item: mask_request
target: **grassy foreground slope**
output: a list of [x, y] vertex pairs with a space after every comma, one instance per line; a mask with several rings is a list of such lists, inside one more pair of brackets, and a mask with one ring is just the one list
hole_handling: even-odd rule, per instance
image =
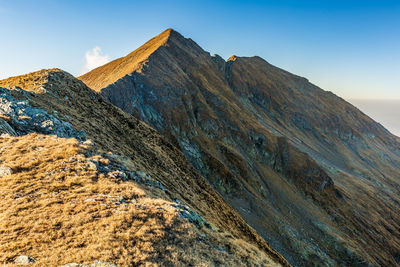
[[[0, 176], [0, 190], [2, 194], [0, 209], [0, 263], [11, 264], [18, 255], [28, 255], [36, 260], [35, 264], [42, 266], [55, 266], [73, 262], [89, 264], [97, 260], [105, 261], [123, 266], [129, 266], [141, 264], [154, 265], [251, 265], [289, 266], [287, 262], [277, 253], [251, 228], [237, 214], [187, 162], [179, 150], [167, 142], [154, 130], [145, 124], [104, 101], [101, 97], [72, 76], [60, 70], [54, 69], [41, 71], [0, 81], [0, 87], [6, 88], [15, 99], [27, 100], [31, 106], [45, 109], [59, 120], [69, 122], [76, 131], [83, 131], [90, 141], [79, 141], [75, 139], [32, 133], [20, 136], [4, 135], [0, 138], [0, 166], [8, 168], [9, 172]], [[28, 124], [33, 118], [24, 118]]]

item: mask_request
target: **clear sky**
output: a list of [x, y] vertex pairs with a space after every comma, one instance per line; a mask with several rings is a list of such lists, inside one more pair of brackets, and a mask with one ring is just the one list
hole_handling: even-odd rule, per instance
[[400, 0], [335, 0], [303, 1], [299, 0], [261, 1], [192, 1], [188, 0], [180, 1], [150, 0], [132, 1], [18, 0], [0, 0], [0, 79], [44, 68], [58, 67], [77, 75], [107, 61], [126, 55], [152, 37], [170, 27], [193, 39], [201, 46], [212, 54], [216, 53], [227, 59], [230, 55], [246, 56], [259, 55], [272, 64], [307, 78], [324, 89], [332, 91], [343, 98], [400, 99]]

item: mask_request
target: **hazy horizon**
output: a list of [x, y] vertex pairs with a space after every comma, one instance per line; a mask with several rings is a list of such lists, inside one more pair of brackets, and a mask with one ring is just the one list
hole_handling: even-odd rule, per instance
[[376, 121], [381, 124], [393, 134], [400, 137], [400, 99], [345, 99], [349, 102], [358, 108], [367, 115]]

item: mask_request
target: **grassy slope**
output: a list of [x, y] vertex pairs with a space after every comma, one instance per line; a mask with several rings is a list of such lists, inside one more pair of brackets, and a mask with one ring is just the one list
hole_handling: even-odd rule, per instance
[[[2, 164], [12, 166], [14, 174], [1, 180], [1, 190], [7, 193], [2, 206], [11, 208], [1, 210], [2, 222], [0, 244], [5, 252], [0, 260], [7, 261], [22, 253], [37, 257], [39, 263], [52, 265], [71, 261], [86, 262], [96, 258], [113, 261], [123, 265], [146, 262], [180, 264], [229, 264], [247, 263], [253, 265], [277, 262], [287, 266], [286, 261], [266, 244], [231, 208], [186, 161], [181, 153], [148, 126], [105, 102], [99, 96], [69, 74], [58, 70], [44, 71], [0, 81], [1, 87], [16, 86], [31, 92], [31, 103], [56, 112], [60, 119], [70, 121], [76, 129], [85, 131], [88, 137], [104, 152], [111, 151], [116, 153], [122, 164], [130, 166], [134, 163], [137, 168], [144, 170], [163, 184], [167, 189], [166, 193], [147, 191], [131, 181], [123, 182], [111, 179], [82, 165], [85, 160], [83, 149], [76, 141], [33, 135], [1, 139], [1, 146], [6, 153], [1, 154]], [[191, 207], [212, 224], [216, 231], [195, 228], [177, 217], [177, 213], [170, 209], [171, 201], [176, 199]], [[123, 213], [114, 213], [112, 204], [106, 207], [107, 201], [102, 195], [119, 196], [135, 201], [123, 206]], [[202, 232], [210, 239], [203, 244], [199, 236]], [[146, 205], [144, 210], [137, 208], [138, 203]], [[82, 159], [71, 162], [71, 156]], [[214, 251], [220, 245], [226, 249]], [[86, 199], [97, 199], [92, 202]]]
[[0, 262], [7, 262], [20, 254], [27, 254], [36, 259], [36, 264], [44, 266], [54, 266], [72, 262], [89, 263], [98, 260], [112, 262], [123, 266], [146, 263], [168, 265], [199, 265], [228, 264], [239, 265], [244, 263], [274, 265], [256, 246], [235, 239], [228, 234], [218, 234], [207, 228], [198, 229], [186, 220], [179, 217], [179, 212], [162, 190], [149, 187], [130, 181], [122, 180], [90, 168], [88, 159], [94, 159], [106, 166], [116, 164], [110, 154], [101, 154], [91, 146], [80, 144], [74, 139], [66, 139], [45, 135], [31, 134], [23, 137], [5, 137], [0, 139], [1, 154], [0, 162], [12, 168], [13, 174], [0, 179], [2, 198], [0, 210], [0, 248], [2, 252]]

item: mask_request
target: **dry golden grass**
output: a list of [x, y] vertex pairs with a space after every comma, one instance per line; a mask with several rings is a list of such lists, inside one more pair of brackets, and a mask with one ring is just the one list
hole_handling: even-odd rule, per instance
[[[157, 247], [158, 255], [162, 255], [160, 259], [154, 261], [163, 264], [167, 264], [172, 255], [176, 255], [173, 262], [179, 259], [178, 265], [221, 264], [217, 261], [212, 263], [215, 253], [220, 254], [216, 249], [218, 241], [230, 248], [228, 255], [222, 251], [223, 265], [232, 264], [232, 257], [237, 262], [233, 265], [266, 265], [266, 261], [278, 262], [282, 265], [289, 266], [286, 260], [269, 246], [215, 191], [188, 163], [181, 152], [169, 143], [150, 127], [102, 100], [102, 98], [68, 73], [56, 69], [45, 70], [0, 81], [0, 86], [7, 87], [17, 86], [30, 93], [30, 104], [46, 109], [51, 113], [57, 112], [59, 118], [70, 122], [75, 129], [85, 131], [87, 137], [94, 141], [102, 151], [112, 151], [116, 159], [129, 170], [134, 165], [154, 177], [168, 189], [167, 193], [146, 190], [148, 195], [154, 199], [177, 200], [185, 204], [202, 216], [219, 231], [207, 234], [207, 230], [202, 230], [208, 237], [203, 243], [195, 239], [189, 239], [185, 237], [186, 229], [182, 235], [174, 228], [169, 229], [170, 235], [163, 237], [170, 240], [170, 236], [180, 236], [174, 241], [182, 245], [185, 249], [177, 249], [177, 245], [170, 245], [174, 250], [168, 249], [156, 238], [153, 244], [161, 244]], [[26, 99], [22, 91], [12, 90], [13, 96], [18, 99]], [[220, 234], [226, 232], [233, 236], [227, 239]], [[197, 247], [204, 243], [209, 244], [202, 250]], [[203, 253], [205, 260], [198, 259], [199, 254]], [[241, 240], [245, 240], [244, 244], [248, 244], [241, 248]], [[153, 262], [151, 257], [146, 263]], [[117, 179], [116, 183], [124, 184]], [[124, 260], [125, 265], [129, 262]]]
[[[113, 61], [93, 70], [90, 72], [79, 77], [79, 79], [82, 79], [85, 83], [89, 84], [92, 89], [99, 91], [107, 85], [112, 83], [118, 80], [127, 74], [131, 73], [136, 70], [140, 70], [141, 66], [146, 62], [151, 54], [161, 46], [163, 46], [171, 34], [173, 34], [173, 29], [168, 29], [159, 35], [146, 42], [146, 44], [142, 46], [128, 55]], [[112, 73], [112, 75], [98, 75], [106, 71], [108, 73]]]
[[162, 190], [148, 188], [131, 181], [123, 181], [92, 169], [88, 165], [88, 158], [94, 158], [105, 165], [113, 163], [91, 146], [80, 144], [74, 139], [68, 139], [36, 134], [31, 134], [26, 136], [0, 138], [0, 165], [12, 168], [13, 174], [0, 178], [0, 263], [12, 264], [13, 259], [19, 255], [28, 255], [36, 259], [36, 266], [55, 266], [73, 262], [89, 264], [97, 260], [112, 262], [121, 266], [146, 265], [191, 265], [198, 266], [221, 265], [274, 265], [268, 257], [255, 246], [231, 236], [207, 229], [198, 229], [184, 219], [179, 218], [178, 212]]
[[[47, 81], [47, 75], [49, 71], [44, 69], [37, 72], [35, 72], [35, 76], [32, 80], [32, 74], [34, 73], [29, 73], [24, 75], [17, 76], [8, 78], [4, 80], [0, 80], [0, 87], [6, 87], [4, 88], [10, 87], [31, 88], [31, 91], [37, 93], [44, 93], [45, 91], [44, 87]], [[50, 70], [51, 71], [59, 71], [61, 70], [55, 68]]]

